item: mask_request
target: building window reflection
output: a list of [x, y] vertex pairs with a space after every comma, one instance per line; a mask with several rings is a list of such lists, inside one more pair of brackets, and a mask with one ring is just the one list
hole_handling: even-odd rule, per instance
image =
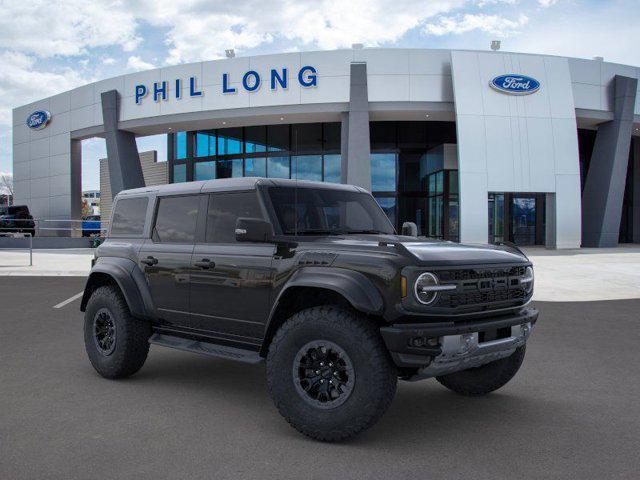
[[289, 124], [230, 128], [176, 133], [170, 136], [170, 151], [169, 160], [171, 165], [182, 165], [175, 174], [172, 181], [186, 181], [247, 176], [279, 178], [296, 178], [300, 179], [333, 182], [340, 183], [341, 165], [340, 144], [341, 124], [337, 122], [293, 125]]
[[417, 224], [419, 235], [423, 235], [457, 241], [459, 237], [458, 183], [455, 122], [407, 122], [370, 122], [371, 159], [371, 180], [373, 194], [398, 230], [406, 220]]
[[187, 165], [183, 163], [174, 165], [172, 170], [173, 174], [173, 183], [179, 183], [187, 181]]
[[214, 179], [216, 178], [216, 166], [215, 161], [206, 161], [204, 162], [198, 162], [194, 164], [194, 180], [198, 181]]

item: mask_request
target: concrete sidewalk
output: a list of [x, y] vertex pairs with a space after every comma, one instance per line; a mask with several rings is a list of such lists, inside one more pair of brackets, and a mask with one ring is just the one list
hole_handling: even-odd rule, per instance
[[[631, 299], [640, 298], [640, 246], [634, 245], [607, 249], [548, 250], [543, 248], [528, 248], [524, 250], [534, 264], [536, 277], [534, 300], [558, 302], [563, 301], [589, 301]], [[33, 266], [29, 267], [29, 252], [24, 250], [0, 250], [0, 275], [27, 276], [87, 276], [94, 250], [90, 249], [67, 249], [63, 250], [33, 250]]]
[[0, 276], [86, 276], [90, 269], [94, 250], [89, 248], [77, 249], [33, 250], [33, 266], [29, 266], [30, 257], [28, 249], [0, 249]]

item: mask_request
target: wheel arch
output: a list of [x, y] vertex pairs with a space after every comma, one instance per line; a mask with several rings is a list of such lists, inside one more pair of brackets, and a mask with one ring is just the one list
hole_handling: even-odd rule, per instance
[[118, 288], [122, 294], [132, 315], [136, 317], [151, 319], [155, 317], [155, 310], [144, 275], [137, 265], [129, 259], [117, 258], [101, 258], [93, 267], [85, 287], [80, 310], [84, 312], [89, 299], [94, 291], [101, 286], [110, 285]]
[[340, 268], [309, 267], [298, 270], [282, 289], [272, 307], [268, 320], [262, 345], [260, 351], [261, 356], [266, 356], [270, 344], [277, 330], [291, 315], [303, 309], [324, 304], [333, 304], [356, 310], [373, 318], [381, 316], [384, 308], [384, 302], [381, 294], [371, 281], [362, 273]]

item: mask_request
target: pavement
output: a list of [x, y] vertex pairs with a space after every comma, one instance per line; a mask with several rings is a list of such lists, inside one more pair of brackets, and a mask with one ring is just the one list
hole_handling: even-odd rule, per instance
[[432, 380], [414, 383], [401, 382], [392, 407], [377, 425], [359, 437], [341, 444], [319, 444], [300, 435], [279, 416], [267, 393], [264, 366], [252, 366], [153, 346], [144, 368], [128, 380], [110, 381], [99, 377], [89, 364], [83, 346], [81, 313], [77, 299], [53, 309], [83, 290], [84, 279], [77, 277], [0, 277], [0, 479], [9, 479], [256, 479], [478, 479], [636, 479], [640, 470], [640, 374], [640, 300], [581, 302], [534, 302], [542, 314], [528, 345], [524, 366], [506, 387], [484, 398], [466, 398], [453, 394]]

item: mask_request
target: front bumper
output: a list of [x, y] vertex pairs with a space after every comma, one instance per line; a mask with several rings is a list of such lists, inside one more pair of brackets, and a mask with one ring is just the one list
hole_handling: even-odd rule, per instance
[[398, 367], [417, 369], [417, 374], [409, 379], [415, 380], [442, 375], [475, 367], [510, 356], [517, 348], [525, 344], [538, 317], [538, 310], [531, 308], [525, 308], [515, 314], [477, 321], [416, 324], [398, 324], [380, 328], [381, 333], [394, 361]]

